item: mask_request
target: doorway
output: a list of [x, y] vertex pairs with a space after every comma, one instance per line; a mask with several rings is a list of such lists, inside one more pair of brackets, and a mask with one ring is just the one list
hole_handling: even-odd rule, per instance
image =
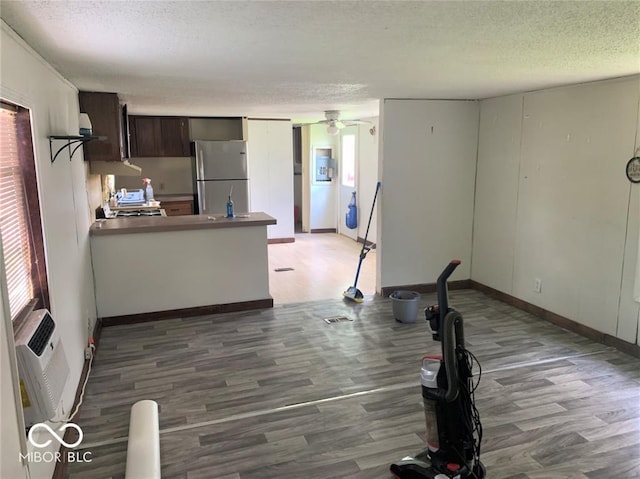
[[294, 200], [294, 233], [302, 233], [303, 190], [303, 169], [302, 160], [303, 156], [302, 151], [302, 126], [293, 126], [293, 170]]
[[[293, 128], [294, 214], [296, 220], [295, 243], [269, 244], [269, 269], [271, 294], [276, 304], [310, 301], [339, 297], [354, 281], [377, 179], [378, 163], [378, 145], [374, 125], [378, 126], [376, 118], [364, 124], [344, 127], [339, 135], [330, 135], [325, 125], [307, 125]], [[357, 286], [367, 296], [375, 295], [376, 291], [377, 252], [374, 247], [363, 262]], [[358, 209], [358, 226], [352, 229], [346, 227], [345, 217], [353, 191], [357, 191]], [[376, 241], [376, 219], [374, 215], [368, 239], [369, 246]]]
[[[355, 227], [351, 224], [347, 224], [347, 215], [352, 220], [349, 206], [357, 201], [357, 189], [356, 176], [357, 168], [356, 127], [348, 127], [341, 130], [340, 139], [340, 154], [338, 158], [338, 214], [337, 223], [338, 227], [337, 232], [357, 242], [358, 236], [358, 226], [361, 222], [356, 213], [355, 223]], [[357, 206], [354, 212], [358, 212]]]

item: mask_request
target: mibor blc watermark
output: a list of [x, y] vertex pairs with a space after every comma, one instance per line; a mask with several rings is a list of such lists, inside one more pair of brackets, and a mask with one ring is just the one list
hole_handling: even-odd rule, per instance
[[[50, 438], [45, 440], [41, 437], [34, 437], [34, 433], [39, 429], [44, 429], [61, 445], [69, 449], [75, 448], [80, 445], [83, 439], [83, 431], [79, 426], [73, 423], [67, 423], [62, 425], [56, 432], [48, 425], [44, 423], [37, 423], [30, 428], [28, 435], [29, 443], [39, 450], [47, 447], [54, 441]], [[19, 461], [26, 460], [30, 462], [50, 462], [87, 463], [92, 461], [91, 457], [92, 453], [89, 451], [80, 452], [80, 451], [69, 450], [64, 453], [57, 451], [56, 452], [35, 450], [24, 454], [20, 453]], [[63, 439], [64, 433], [68, 428], [76, 430], [78, 434], [78, 439], [72, 443], [68, 443]]]

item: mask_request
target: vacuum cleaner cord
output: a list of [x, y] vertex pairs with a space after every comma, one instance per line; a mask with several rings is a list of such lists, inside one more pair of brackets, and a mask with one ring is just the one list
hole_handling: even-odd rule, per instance
[[[480, 363], [474, 355], [469, 351], [465, 349], [459, 349], [464, 357], [470, 377], [459, 380], [459, 388], [462, 393], [463, 411], [470, 413], [465, 415], [463, 419], [467, 432], [472, 439], [473, 443], [473, 450], [472, 467], [468, 464], [466, 459], [462, 453], [454, 448], [455, 453], [471, 473], [473, 478], [479, 479], [475, 470], [475, 466], [480, 464], [480, 452], [483, 432], [479, 414], [475, 404], [475, 392], [480, 382], [482, 372]], [[477, 382], [473, 383], [471, 378], [473, 377], [472, 371], [474, 361], [478, 368]]]

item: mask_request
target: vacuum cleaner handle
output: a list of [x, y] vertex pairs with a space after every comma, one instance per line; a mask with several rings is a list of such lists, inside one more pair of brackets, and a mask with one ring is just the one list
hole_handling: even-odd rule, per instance
[[464, 342], [463, 319], [460, 313], [448, 307], [448, 295], [447, 280], [453, 272], [461, 263], [461, 261], [453, 259], [445, 268], [439, 276], [437, 280], [437, 286], [438, 308], [439, 317], [434, 332], [434, 337], [439, 338], [440, 328], [442, 328], [442, 345], [443, 359], [447, 382], [447, 389], [439, 388], [432, 392], [438, 399], [442, 399], [447, 402], [452, 402], [457, 398], [459, 391], [459, 374], [458, 361], [456, 350], [458, 346], [464, 347]]
[[461, 314], [452, 309], [445, 317], [443, 324], [443, 329], [442, 348], [447, 384], [447, 388], [428, 389], [428, 393], [435, 399], [443, 400], [447, 402], [451, 402], [455, 400], [459, 393], [459, 375], [458, 360], [456, 350], [456, 345], [464, 345], [462, 318]]
[[436, 285], [437, 287], [437, 304], [429, 307], [425, 309], [425, 319], [429, 322], [432, 333], [433, 340], [440, 341], [441, 339], [440, 331], [444, 324], [445, 318], [449, 311], [448, 296], [447, 279], [462, 261], [454, 259], [446, 266], [437, 279]]
[[437, 285], [437, 297], [440, 315], [440, 320], [443, 325], [444, 319], [449, 310], [447, 288], [447, 279], [461, 263], [461, 260], [454, 259], [448, 264], [438, 277], [436, 285]]

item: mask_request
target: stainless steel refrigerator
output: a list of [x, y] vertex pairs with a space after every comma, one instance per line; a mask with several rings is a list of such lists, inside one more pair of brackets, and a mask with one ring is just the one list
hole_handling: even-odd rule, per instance
[[226, 205], [231, 189], [235, 213], [243, 213], [248, 211], [249, 201], [249, 190], [248, 186], [246, 145], [246, 141], [197, 141], [193, 144], [195, 152], [195, 167], [196, 189], [198, 198], [199, 214], [206, 214], [225, 213]]

